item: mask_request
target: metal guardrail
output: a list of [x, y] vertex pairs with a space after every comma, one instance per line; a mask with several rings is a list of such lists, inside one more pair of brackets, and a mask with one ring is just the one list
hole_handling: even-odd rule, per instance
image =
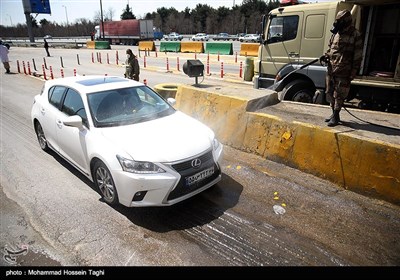
[[[85, 46], [87, 41], [91, 39], [90, 36], [86, 37], [87, 36], [83, 36], [81, 37], [73, 37], [69, 38], [63, 37], [54, 37], [46, 39], [50, 46], [51, 47], [77, 48]], [[42, 47], [44, 43], [44, 38], [42, 37], [37, 37], [35, 38], [35, 42], [30, 42], [29, 38], [25, 38], [17, 37], [13, 38], [7, 37], [9, 38], [3, 38], [3, 42], [12, 45], [19, 46]]]

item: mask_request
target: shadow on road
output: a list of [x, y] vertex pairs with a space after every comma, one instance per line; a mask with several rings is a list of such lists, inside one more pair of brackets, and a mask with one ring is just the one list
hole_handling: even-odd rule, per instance
[[[211, 188], [189, 199], [171, 206], [161, 207], [126, 207], [122, 205], [113, 206], [114, 209], [128, 218], [132, 223], [156, 232], [166, 232], [176, 230], [188, 229], [194, 227], [206, 224], [216, 219], [220, 216], [228, 209], [234, 207], [237, 203], [244, 187], [226, 174], [222, 174], [222, 180]], [[99, 191], [91, 181], [77, 170], [61, 157], [53, 151], [49, 151], [49, 154], [53, 156], [61, 165], [67, 169], [100, 195]], [[105, 203], [101, 198], [100, 200]]]
[[171, 206], [165, 207], [128, 208], [121, 205], [114, 206], [114, 209], [124, 215], [134, 224], [156, 232], [166, 232], [176, 230], [182, 230], [204, 225], [220, 217], [226, 210], [235, 206], [239, 200], [243, 186], [228, 176], [222, 173], [222, 179], [219, 183], [207, 190], [187, 200]]

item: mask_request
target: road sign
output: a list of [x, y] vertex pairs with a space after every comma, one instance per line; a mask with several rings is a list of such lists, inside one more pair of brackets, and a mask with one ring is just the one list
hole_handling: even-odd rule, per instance
[[36, 13], [47, 14], [51, 14], [50, 4], [49, 0], [21, 0], [23, 1], [24, 13]]

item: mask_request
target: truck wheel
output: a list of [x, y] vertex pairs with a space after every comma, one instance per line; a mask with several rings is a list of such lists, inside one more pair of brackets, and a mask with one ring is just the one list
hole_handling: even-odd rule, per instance
[[286, 85], [283, 89], [282, 91], [283, 91], [284, 100], [288, 100], [293, 101], [307, 103], [312, 103], [314, 94], [315, 94], [315, 87], [309, 82], [301, 80], [294, 80]]

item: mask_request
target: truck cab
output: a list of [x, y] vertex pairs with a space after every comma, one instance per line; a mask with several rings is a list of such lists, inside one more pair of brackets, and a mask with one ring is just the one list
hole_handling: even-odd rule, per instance
[[325, 83], [326, 67], [318, 63], [299, 69], [304, 65], [320, 57], [327, 49], [332, 34], [330, 31], [338, 11], [345, 9], [352, 11], [355, 27], [361, 32], [364, 44], [363, 51], [363, 62], [357, 77], [353, 81], [348, 99], [357, 99], [360, 107], [366, 108], [379, 107], [383, 110], [396, 111], [400, 102], [400, 58], [399, 54], [400, 46], [400, 5], [395, 4], [396, 0], [347, 0], [342, 1], [283, 6], [273, 10], [265, 17], [263, 29], [263, 39], [259, 49], [258, 57], [255, 61], [255, 74], [253, 80], [255, 88], [268, 88], [280, 82], [276, 89], [281, 100], [288, 100], [304, 102], [310, 102], [326, 104], [325, 93]]

